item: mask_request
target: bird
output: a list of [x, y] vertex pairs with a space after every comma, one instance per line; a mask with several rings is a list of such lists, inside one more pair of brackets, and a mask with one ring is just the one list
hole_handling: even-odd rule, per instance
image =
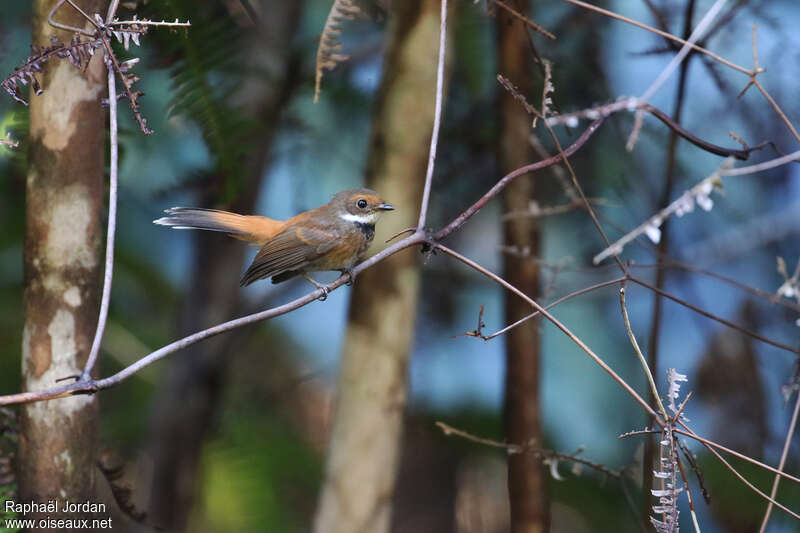
[[154, 224], [180, 229], [195, 229], [222, 232], [261, 248], [240, 281], [242, 288], [262, 279], [271, 278], [274, 285], [299, 275], [324, 292], [322, 299], [327, 296], [328, 288], [309, 277], [308, 272], [337, 270], [350, 276], [348, 283], [353, 283], [352, 268], [361, 261], [374, 238], [376, 223], [384, 212], [394, 210], [393, 206], [387, 203], [372, 189], [360, 188], [338, 192], [327, 204], [298, 214], [284, 221], [256, 215], [244, 215], [213, 209], [185, 207], [174, 207], [164, 210], [167, 216], [154, 220]]

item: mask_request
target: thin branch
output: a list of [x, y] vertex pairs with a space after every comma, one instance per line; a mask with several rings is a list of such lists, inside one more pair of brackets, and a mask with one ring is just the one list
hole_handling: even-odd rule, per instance
[[55, 6], [51, 10], [48, 15], [48, 24], [56, 28], [75, 33], [77, 33], [94, 38], [96, 37], [95, 32], [90, 32], [85, 29], [59, 23], [54, 20], [54, 16], [64, 3], [66, 1], [79, 13], [96, 28], [99, 29], [97, 23], [77, 5], [71, 0], [59, 0]]
[[684, 306], [693, 311], [725, 325], [748, 336], [760, 341], [793, 353], [800, 355], [800, 349], [788, 345], [780, 342], [772, 340], [721, 317], [715, 315], [671, 294], [656, 287], [645, 281], [629, 275], [629, 280], [653, 291]]
[[687, 461], [695, 474], [699, 486], [702, 494], [707, 505], [711, 503], [711, 498], [705, 486], [704, 478], [695, 457], [689, 449], [685, 442], [686, 441], [676, 440]]
[[614, 102], [593, 107], [574, 112], [551, 116], [546, 119], [547, 123], [552, 126], [564, 124], [569, 127], [576, 127], [580, 119], [594, 120], [600, 116], [608, 116], [620, 111], [638, 112], [643, 111], [650, 113], [677, 134], [689, 142], [707, 152], [725, 157], [732, 156], [740, 160], [747, 160], [751, 152], [762, 149], [767, 143], [741, 149], [726, 148], [704, 140], [694, 135], [658, 108], [647, 103], [640, 103], [637, 98], [623, 97]]
[[605, 371], [638, 403], [661, 425], [664, 423], [646, 401], [622, 378], [612, 369], [576, 335], [534, 300], [504, 279], [466, 257], [445, 246], [438, 243], [431, 243], [435, 250], [440, 250], [496, 282], [521, 298], [532, 307], [538, 311], [583, 350], [587, 354]]
[[580, 149], [597, 130], [603, 122], [605, 117], [600, 117], [593, 121], [575, 142], [560, 153], [548, 158], [519, 168], [507, 174], [499, 181], [477, 201], [446, 226], [434, 234], [433, 239], [437, 241], [444, 239], [462, 226], [487, 203], [496, 196], [513, 180], [523, 175], [555, 165], [562, 161], [564, 156], [570, 156]]
[[[800, 391], [798, 391], [796, 402], [785, 439], [784, 445], [778, 467], [778, 471], [783, 471], [788, 454], [800, 411]], [[768, 505], [758, 533], [764, 533], [773, 508], [773, 503], [770, 501]], [[780, 475], [776, 474], [773, 483], [770, 494], [770, 498], [774, 499], [777, 493], [780, 480]]]
[[[545, 127], [550, 135], [560, 155], [562, 156], [563, 162], [569, 173], [574, 187], [583, 203], [585, 209], [589, 214], [596, 229], [607, 246], [610, 246], [610, 242], [593, 208], [589, 202], [579, 182], [576, 174], [557, 136], [550, 125], [546, 123], [545, 117], [540, 117], [543, 119]], [[628, 275], [627, 267], [622, 262], [619, 257], [615, 253], [615, 261], [622, 273]]]
[[800, 150], [799, 150], [778, 158], [773, 159], [765, 162], [749, 166], [727, 169], [720, 172], [720, 176], [735, 176], [755, 173], [781, 166], [794, 161], [800, 161]]
[[[573, 292], [562, 297], [545, 306], [544, 309], [548, 310], [564, 302], [573, 298], [593, 291], [602, 288], [623, 282], [626, 279], [625, 276], [599, 283]], [[486, 342], [498, 336], [506, 333], [510, 330], [539, 315], [539, 310], [534, 312], [499, 330], [487, 336], [482, 337]]]
[[595, 266], [610, 256], [618, 256], [626, 245], [641, 235], [647, 234], [650, 239], [657, 243], [660, 239], [661, 232], [659, 228], [667, 218], [674, 214], [680, 216], [693, 210], [696, 203], [706, 210], [710, 210], [713, 205], [710, 195], [714, 188], [721, 186], [720, 174], [732, 165], [732, 159], [726, 159], [713, 173], [702, 180], [690, 189], [684, 192], [681, 196], [637, 227], [594, 256], [592, 261]]
[[696, 533], [700, 533], [700, 528], [695, 511], [694, 503], [693, 498], [691, 493], [691, 489], [686, 476], [680, 457], [676, 453], [677, 464], [678, 464], [680, 473], [682, 478], [688, 501], [693, 524]]
[[516, 444], [503, 442], [478, 436], [452, 426], [438, 420], [435, 424], [446, 436], [454, 435], [472, 442], [491, 447], [506, 450], [509, 455], [514, 454], [531, 453], [540, 457], [573, 462], [586, 466], [607, 475], [618, 479], [622, 479], [622, 472], [611, 469], [601, 464], [583, 459], [573, 454], [567, 454], [526, 444]]
[[108, 80], [109, 122], [110, 148], [109, 161], [109, 202], [108, 223], [106, 241], [105, 264], [101, 303], [97, 326], [89, 356], [81, 377], [83, 381], [89, 380], [97, 360], [104, 333], [108, 315], [113, 276], [115, 235], [117, 212], [118, 171], [118, 142], [117, 99], [115, 73], [110, 59], [106, 56], [106, 64]]
[[[708, 444], [702, 440], [696, 435], [692, 434], [691, 435], [676, 429], [675, 432], [686, 435], [701, 441], [708, 450], [719, 460], [741, 481], [749, 488], [757, 494], [777, 507], [795, 518], [800, 519], [800, 514], [796, 513], [767, 495], [756, 487], [743, 476], [726, 460], [714, 449], [713, 445]], [[758, 462], [744, 456], [742, 457], [751, 462], [759, 463]], [[758, 466], [767, 467], [767, 465], [760, 464]]]
[[417, 226], [418, 230], [423, 231], [426, 223], [428, 209], [436, 155], [442, 110], [444, 67], [446, 52], [447, 22], [447, 0], [441, 0], [440, 29], [440, 36], [437, 71], [434, 118], [429, 154], [419, 218]]
[[502, 8], [536, 32], [552, 40], [556, 40], [556, 36], [546, 30], [541, 26], [537, 24], [505, 3], [500, 0], [490, 0], [496, 5]]
[[800, 142], [800, 136], [794, 126], [777, 103], [760, 83], [755, 76], [764, 70], [760, 69], [758, 64], [757, 41], [757, 28], [754, 22], [752, 30], [752, 43], [754, 66], [753, 70], [749, 75], [750, 79], [745, 87], [739, 94], [740, 99], [751, 85], [755, 85], [768, 102], [773, 108], [798, 142]]
[[634, 333], [633, 333], [626, 307], [626, 296], [625, 283], [624, 280], [622, 286], [619, 290], [621, 312], [624, 324], [630, 341], [638, 357], [646, 376], [654, 398], [665, 422], [669, 418], [662, 402], [650, 368], [645, 357], [642, 352], [639, 346]]
[[[800, 312], [800, 305], [791, 301], [783, 299], [774, 293], [750, 286], [737, 280], [704, 268], [682, 263], [667, 256], [663, 256], [664, 261], [661, 266], [666, 269], [677, 269], [692, 273], [698, 274], [712, 278], [747, 292], [755, 296], [766, 300], [773, 304], [789, 309]], [[638, 269], [652, 269], [659, 267], [655, 264], [650, 265], [642, 264], [632, 264], [629, 268]]]
[[650, 86], [639, 99], [643, 103], [648, 101], [658, 90], [685, 58], [701, 35], [710, 24], [727, 2], [727, 0], [717, 0], [704, 16], [692, 32], [689, 38], [683, 45], [680, 51], [672, 59]]
[[718, 450], [734, 456], [753, 465], [773, 473], [795, 483], [800, 483], [800, 478], [794, 476], [776, 468], [756, 460], [746, 455], [698, 435], [688, 427], [684, 422], [680, 424], [684, 426], [685, 430], [675, 429], [675, 433], [686, 436], [698, 441], [708, 448]]
[[[153, 363], [171, 354], [203, 340], [238, 328], [282, 315], [313, 302], [325, 294], [325, 289], [319, 288], [283, 305], [226, 322], [198, 332], [173, 342], [147, 355], [108, 378], [83, 380], [67, 385], [40, 390], [0, 396], [0, 406], [35, 402], [81, 394], [91, 394], [117, 385]], [[352, 275], [355, 276], [377, 263], [406, 248], [427, 242], [425, 234], [418, 231], [412, 235], [388, 247], [364, 261], [352, 269]], [[351, 278], [347, 275], [342, 275], [324, 288], [329, 292], [349, 282]]]
[[[550, 125], [546, 122], [547, 104], [550, 99], [547, 94], [553, 91], [551, 79], [551, 68], [549, 63], [545, 63], [545, 75], [542, 99], [542, 111], [540, 112], [530, 105], [525, 98], [510, 81], [501, 75], [497, 76], [498, 81], [505, 89], [509, 91], [516, 100], [520, 101], [527, 112], [535, 116], [532, 127], [536, 127], [536, 119], [539, 118], [543, 120], [545, 127], [550, 135], [571, 177], [573, 188], [577, 192], [583, 207], [589, 214], [598, 232], [606, 244], [610, 246], [609, 240], [583, 190], [557, 136]], [[616, 262], [621, 271], [627, 275], [626, 266], [615, 256]]]
[[[655, 34], [686, 46], [687, 41], [679, 38], [667, 32], [662, 31], [629, 18], [588, 3], [578, 0], [561, 0], [563, 1], [601, 14], [633, 25], [651, 32]], [[693, 44], [689, 46], [695, 51], [704, 54], [725, 65], [731, 68], [749, 76], [753, 72], [747, 69], [729, 61], [721, 57], [698, 45]]]

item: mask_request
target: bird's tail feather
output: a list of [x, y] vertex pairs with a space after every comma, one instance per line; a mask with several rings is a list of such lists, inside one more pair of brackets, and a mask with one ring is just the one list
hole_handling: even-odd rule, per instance
[[260, 216], [246, 216], [219, 210], [198, 208], [174, 207], [166, 210], [167, 216], [152, 221], [156, 224], [167, 226], [176, 229], [196, 229], [222, 232], [227, 233], [233, 237], [255, 243], [264, 243], [274, 237], [282, 229], [284, 222]]

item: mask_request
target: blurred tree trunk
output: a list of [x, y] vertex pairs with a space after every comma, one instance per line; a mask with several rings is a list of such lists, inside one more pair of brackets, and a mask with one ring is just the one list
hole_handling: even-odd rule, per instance
[[[166, 379], [153, 411], [150, 448], [153, 460], [153, 476], [150, 495], [149, 518], [157, 526], [173, 530], [184, 530], [200, 483], [200, 461], [204, 444], [215, 421], [229, 365], [237, 343], [247, 331], [239, 330], [194, 345], [171, 359]], [[299, 74], [290, 43], [299, 22], [303, 2], [288, 0], [270, 6], [271, 16], [262, 19], [257, 42], [253, 48], [254, 61], [271, 74], [268, 85], [261, 78], [246, 86], [245, 105], [260, 117], [260, 123], [265, 125], [251, 157], [243, 162], [244, 186], [233, 205], [224, 207], [235, 212], [250, 213], [254, 211], [280, 113], [296, 86]], [[180, 335], [187, 335], [233, 318], [242, 305], [238, 281], [241, 275], [246, 249], [242, 242], [221, 234], [206, 232], [197, 236], [189, 292], [180, 320]], [[200, 206], [218, 207], [217, 200], [225, 185], [221, 185], [201, 199]], [[232, 177], [221, 175], [214, 177], [219, 184]]]
[[[538, 445], [542, 444], [539, 389], [539, 320], [530, 320], [506, 333], [506, 376], [505, 417], [507, 441], [523, 445], [533, 440]], [[515, 454], [508, 457], [508, 484], [511, 513], [511, 532], [516, 533], [540, 533], [549, 530], [549, 506], [542, 463], [531, 454]], [[497, 9], [498, 48], [498, 71], [518, 87], [522, 94], [531, 97], [534, 58], [530, 52], [526, 27], [503, 10]], [[499, 106], [501, 130], [499, 137], [498, 156], [502, 175], [535, 160], [528, 138], [531, 130], [531, 119], [507, 91], [501, 90]], [[539, 295], [539, 266], [530, 259], [506, 254], [504, 258], [504, 278], [535, 300]], [[533, 218], [515, 218], [507, 221], [504, 230], [504, 241], [506, 245], [529, 251], [531, 259], [539, 256], [539, 232], [537, 220]], [[534, 196], [532, 177], [522, 177], [508, 185], [503, 198], [505, 210], [526, 210], [529, 202]], [[506, 292], [506, 323], [512, 323], [531, 313], [531, 309], [527, 304], [513, 294]]]
[[[342, 354], [335, 412], [326, 466], [326, 473], [315, 521], [316, 533], [380, 533], [388, 530], [401, 438], [407, 383], [407, 366], [412, 346], [419, 287], [419, 257], [407, 251], [391, 257], [365, 272], [356, 280], [350, 305], [348, 330]], [[416, 225], [423, 186], [433, 119], [440, 12], [440, 0], [410, 0], [393, 3], [390, 44], [376, 106], [365, 185], [376, 190], [399, 210], [389, 215], [393, 227], [404, 228]]]
[[[35, 390], [56, 385], [55, 380], [81, 373], [90, 349], [98, 317], [98, 296], [101, 268], [99, 247], [104, 229], [103, 219], [105, 114], [98, 101], [105, 93], [106, 75], [101, 53], [96, 53], [84, 73], [65, 60], [51, 59], [41, 77], [42, 95], [31, 97], [29, 163], [26, 187], [26, 223], [24, 253], [25, 289], [24, 293], [25, 319], [22, 348], [23, 390]], [[97, 397], [84, 395], [26, 405], [22, 408], [19, 450], [19, 480], [21, 501], [45, 502], [52, 500], [86, 501], [94, 499], [95, 440], [98, 405]], [[56, 0], [35, 1], [32, 25], [33, 45], [49, 46], [52, 34], [66, 43], [71, 34], [49, 27], [46, 18]], [[64, 9], [59, 20], [82, 28], [86, 22], [71, 9]], [[99, 12], [105, 2], [95, 1], [80, 4], [90, 13]], [[47, 516], [31, 513], [27, 517], [37, 519]], [[71, 518], [66, 514], [59, 514], [58, 518]]]

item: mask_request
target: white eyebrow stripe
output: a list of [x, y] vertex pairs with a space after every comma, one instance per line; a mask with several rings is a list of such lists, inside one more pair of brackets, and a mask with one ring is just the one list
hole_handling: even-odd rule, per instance
[[376, 218], [377, 218], [375, 214], [364, 215], [352, 214], [350, 213], [340, 214], [340, 219], [350, 222], [365, 224], [370, 224], [374, 223]]

